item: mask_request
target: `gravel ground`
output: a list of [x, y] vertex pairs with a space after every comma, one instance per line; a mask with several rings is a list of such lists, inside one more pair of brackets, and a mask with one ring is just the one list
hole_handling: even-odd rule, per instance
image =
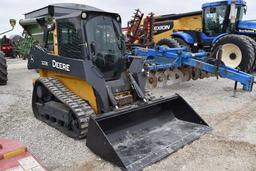
[[[196, 141], [157, 163], [146, 168], [145, 171], [169, 170], [196, 171], [201, 171], [210, 170], [214, 171], [229, 170], [256, 170], [255, 162], [256, 160], [256, 113], [255, 109], [256, 103], [256, 92], [249, 93], [239, 90], [235, 99], [232, 92], [233, 82], [223, 79], [217, 80], [213, 78], [196, 81], [192, 81], [178, 85], [163, 89], [157, 89], [152, 93], [157, 96], [168, 96], [178, 92], [200, 115], [214, 130]], [[7, 86], [0, 87], [0, 137], [20, 140], [27, 145], [29, 149], [40, 162], [50, 170], [57, 171], [70, 171], [68, 170], [88, 171], [107, 170], [105, 171], [119, 170], [118, 168], [100, 159], [87, 149], [85, 144], [86, 140], [76, 141], [63, 135], [59, 132], [34, 118], [31, 108], [32, 79], [37, 77], [37, 72], [26, 70], [26, 61], [15, 59], [8, 59], [9, 73], [9, 80]]]

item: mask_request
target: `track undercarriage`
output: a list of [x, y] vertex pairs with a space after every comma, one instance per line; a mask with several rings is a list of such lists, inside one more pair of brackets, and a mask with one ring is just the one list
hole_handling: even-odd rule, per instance
[[96, 115], [87, 102], [82, 99], [70, 91], [58, 80], [54, 78], [44, 77], [46, 78], [39, 78], [36, 82], [34, 88], [32, 101], [32, 105], [34, 113], [36, 118], [46, 123], [59, 130], [70, 137], [77, 139], [85, 138], [87, 133], [88, 123], [90, 116]]

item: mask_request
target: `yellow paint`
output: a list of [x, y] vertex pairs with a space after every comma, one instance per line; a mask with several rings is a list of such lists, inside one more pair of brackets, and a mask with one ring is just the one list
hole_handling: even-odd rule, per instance
[[41, 70], [40, 72], [40, 76], [43, 77], [51, 77], [55, 78], [59, 80], [70, 90], [81, 98], [87, 101], [95, 112], [98, 113], [96, 97], [93, 89], [87, 82], [76, 77], [67, 75], [66, 74], [58, 73], [53, 71]]
[[22, 148], [24, 149], [19, 149], [14, 151], [3, 154], [3, 159], [7, 159], [18, 156], [19, 155], [24, 155], [26, 152], [26, 148]]
[[[59, 80], [70, 90], [84, 100], [86, 100], [90, 105], [95, 112], [96, 113], [98, 113], [98, 109], [97, 104], [96, 97], [94, 93], [94, 91], [91, 85], [85, 81], [73, 76], [68, 75], [51, 71], [40, 69], [39, 71], [40, 77], [51, 77], [55, 78]], [[53, 32], [53, 36], [54, 50], [53, 54], [57, 56], [58, 56], [59, 52], [58, 49], [57, 30], [57, 25], [55, 20], [52, 21], [55, 22], [55, 29]]]
[[[154, 42], [158, 42], [160, 40], [164, 38], [169, 38], [172, 33], [181, 30], [202, 30], [202, 16], [200, 15], [196, 15], [192, 16], [182, 17], [181, 18], [174, 20], [172, 20], [174, 25], [173, 29], [162, 33], [157, 35], [154, 35], [153, 40], [154, 38]], [[168, 22], [168, 20], [165, 21]]]
[[54, 25], [55, 23], [55, 28], [53, 32], [53, 45], [54, 49], [52, 50], [54, 50], [54, 54], [57, 55], [59, 54], [58, 48], [58, 44], [57, 31], [57, 26], [56, 21], [57, 20], [53, 19]]

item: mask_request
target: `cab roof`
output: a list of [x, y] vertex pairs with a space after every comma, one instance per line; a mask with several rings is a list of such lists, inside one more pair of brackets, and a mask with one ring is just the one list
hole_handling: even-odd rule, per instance
[[[218, 6], [223, 5], [231, 4], [232, 0], [224, 0], [222, 1], [212, 2], [208, 3], [204, 3], [202, 6], [203, 10], [205, 8]], [[236, 0], [236, 4], [238, 5], [242, 5], [245, 6], [246, 5], [246, 1], [242, 0]]]
[[58, 3], [56, 4], [48, 5], [48, 6], [32, 11], [25, 14], [25, 19], [32, 18], [34, 18], [46, 16], [53, 16], [58, 17], [70, 14], [74, 12], [78, 12], [78, 11], [82, 12], [83, 11], [100, 12], [106, 12], [100, 9], [87, 5], [71, 3]]

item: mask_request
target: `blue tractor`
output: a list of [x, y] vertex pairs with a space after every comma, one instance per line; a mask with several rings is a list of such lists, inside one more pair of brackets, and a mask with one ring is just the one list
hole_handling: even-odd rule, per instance
[[193, 52], [197, 52], [201, 49], [210, 52], [214, 58], [218, 56], [218, 50], [221, 46], [223, 50], [221, 59], [224, 64], [230, 67], [239, 68], [246, 72], [250, 72], [256, 69], [255, 54], [256, 56], [256, 21], [243, 21], [242, 18], [246, 13], [247, 9], [246, 2], [242, 0], [225, 0], [216, 2], [206, 3], [202, 5], [202, 30], [197, 31], [193, 30], [182, 30], [175, 32], [171, 35], [181, 46], [185, 46]]

